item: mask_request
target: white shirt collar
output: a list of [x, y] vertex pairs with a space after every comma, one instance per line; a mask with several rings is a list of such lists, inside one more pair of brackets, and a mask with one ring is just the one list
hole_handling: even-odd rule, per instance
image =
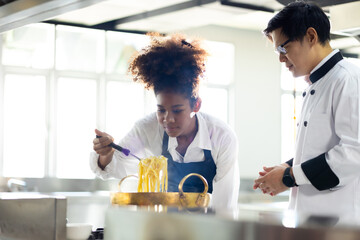
[[[199, 148], [203, 149], [212, 150], [210, 137], [207, 124], [205, 120], [202, 116], [201, 113], [196, 113], [196, 115], [198, 122], [198, 131], [194, 139], [190, 145], [189, 145], [188, 149], [193, 148]], [[178, 143], [176, 137], [169, 137], [168, 150], [171, 149], [175, 149], [178, 145]]]
[[310, 74], [311, 74], [321, 67], [325, 62], [326, 62], [334, 55], [338, 52], [340, 51], [337, 49], [334, 50], [321, 61], [311, 72]]

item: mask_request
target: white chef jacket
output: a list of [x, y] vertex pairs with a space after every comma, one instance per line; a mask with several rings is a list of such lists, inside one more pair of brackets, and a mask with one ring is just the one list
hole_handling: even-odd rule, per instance
[[[168, 150], [174, 161], [184, 163], [205, 161], [204, 149], [210, 150], [216, 167], [216, 174], [213, 181], [213, 192], [211, 198], [211, 206], [218, 209], [227, 208], [233, 208], [237, 207], [240, 180], [239, 175], [239, 170], [237, 158], [238, 151], [236, 134], [223, 122], [207, 114], [198, 112], [196, 116], [198, 120], [198, 131], [193, 141], [188, 147], [184, 156], [182, 156], [175, 150], [178, 145], [177, 139], [169, 136]], [[130, 149], [132, 153], [141, 158], [161, 155], [164, 131], [163, 127], [159, 124], [155, 112], [138, 121], [128, 134], [119, 142], [120, 146]], [[130, 156], [128, 157], [115, 150], [113, 160], [103, 170], [97, 166], [98, 154], [92, 151], [90, 159], [90, 166], [93, 172], [102, 179], [115, 178], [121, 179], [126, 176], [138, 173], [138, 160]]]
[[[315, 214], [332, 214], [345, 216], [360, 217], [360, 115], [360, 69], [344, 59], [341, 60], [321, 78], [312, 84], [305, 90], [301, 115], [298, 122], [297, 136], [295, 147], [295, 156], [293, 160], [293, 171], [296, 182], [299, 186], [291, 189], [289, 208], [304, 212]], [[334, 50], [331, 54], [321, 61], [312, 72], [313, 73], [327, 62], [339, 50]]]

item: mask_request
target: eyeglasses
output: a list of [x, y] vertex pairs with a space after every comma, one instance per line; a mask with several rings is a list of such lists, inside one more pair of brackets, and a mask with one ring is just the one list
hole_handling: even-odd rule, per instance
[[283, 54], [283, 55], [287, 54], [287, 51], [284, 46], [292, 40], [290, 39], [289, 39], [282, 44], [278, 46], [275, 50], [276, 53], [279, 54]]

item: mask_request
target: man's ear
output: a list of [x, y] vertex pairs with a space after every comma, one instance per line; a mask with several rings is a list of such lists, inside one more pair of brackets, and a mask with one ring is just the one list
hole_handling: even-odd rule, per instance
[[308, 41], [311, 45], [313, 45], [317, 43], [318, 43], [318, 36], [317, 32], [313, 27], [309, 27], [306, 32], [306, 37]]
[[198, 97], [195, 103], [193, 108], [193, 112], [198, 112], [200, 110], [202, 101], [200, 97]]

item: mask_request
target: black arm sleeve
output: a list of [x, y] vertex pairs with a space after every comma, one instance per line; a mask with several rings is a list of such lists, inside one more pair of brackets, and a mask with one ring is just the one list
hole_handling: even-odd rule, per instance
[[327, 190], [336, 186], [339, 184], [339, 180], [335, 173], [333, 172], [327, 162], [325, 157], [325, 153], [322, 154], [301, 164], [301, 167], [307, 177], [314, 187], [321, 191], [322, 190]]
[[287, 161], [286, 162], [288, 165], [292, 167], [293, 165], [293, 158]]

